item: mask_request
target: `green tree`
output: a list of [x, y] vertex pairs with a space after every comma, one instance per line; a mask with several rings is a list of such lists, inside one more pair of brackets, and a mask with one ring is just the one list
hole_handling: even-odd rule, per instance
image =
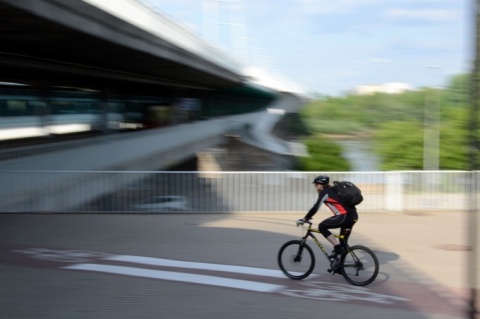
[[445, 121], [441, 124], [440, 137], [440, 168], [447, 170], [468, 170], [468, 141], [467, 136], [468, 128], [468, 110], [466, 106], [462, 107], [451, 107], [444, 111], [444, 116], [442, 117]]
[[440, 108], [440, 154], [439, 163], [441, 169], [467, 169], [467, 147], [469, 88], [469, 74], [461, 74], [451, 78], [449, 84], [442, 90], [427, 88], [414, 91], [408, 91], [401, 94], [389, 94], [379, 93], [371, 95], [359, 95], [351, 94], [340, 97], [329, 97], [309, 103], [302, 111], [300, 115], [307, 128], [315, 135], [344, 134], [371, 133], [376, 152], [381, 159], [381, 168], [387, 170], [403, 170], [423, 169], [423, 160], [424, 130], [425, 116], [430, 116], [430, 113], [425, 114], [426, 106], [434, 102], [433, 98], [439, 93], [437, 102]]
[[375, 134], [375, 150], [381, 159], [381, 170], [417, 170], [423, 168], [423, 125], [418, 122], [391, 121], [383, 124]]
[[350, 164], [342, 156], [342, 148], [337, 144], [320, 137], [310, 137], [304, 141], [310, 156], [308, 157], [301, 157], [298, 159], [299, 165], [299, 170], [306, 171], [346, 171], [350, 170]]

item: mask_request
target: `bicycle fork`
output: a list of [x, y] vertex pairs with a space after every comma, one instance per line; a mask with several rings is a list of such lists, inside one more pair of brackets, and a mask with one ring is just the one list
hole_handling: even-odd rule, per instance
[[298, 251], [293, 260], [293, 261], [297, 263], [302, 261], [302, 256], [304, 248], [306, 241], [307, 238], [305, 236], [304, 239], [303, 237], [299, 246]]

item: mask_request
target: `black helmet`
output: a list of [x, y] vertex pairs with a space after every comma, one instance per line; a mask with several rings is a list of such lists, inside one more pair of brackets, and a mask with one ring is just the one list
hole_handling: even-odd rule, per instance
[[324, 175], [320, 175], [314, 178], [316, 179], [313, 180], [313, 184], [315, 184], [328, 185], [330, 180], [329, 176]]

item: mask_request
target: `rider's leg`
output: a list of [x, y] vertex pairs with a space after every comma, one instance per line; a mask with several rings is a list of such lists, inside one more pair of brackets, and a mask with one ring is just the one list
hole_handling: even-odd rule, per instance
[[335, 246], [339, 244], [337, 238], [332, 234], [327, 237], [325, 238], [334, 246]]
[[343, 237], [340, 241], [341, 244], [346, 247], [348, 244], [348, 240], [351, 234], [353, 227], [357, 221], [358, 219], [358, 215], [355, 211], [355, 213], [352, 213], [348, 214], [347, 218], [344, 224], [341, 228], [340, 233]]
[[336, 216], [333, 216], [329, 218], [326, 219], [319, 224], [319, 230], [322, 235], [334, 246], [335, 252], [337, 254], [342, 253], [343, 249], [342, 248], [335, 236], [331, 233], [329, 229], [340, 228], [345, 221], [346, 217], [346, 215], [340, 215]]
[[344, 246], [340, 244], [335, 236], [336, 235], [330, 234], [326, 239], [332, 244], [334, 248], [334, 252], [332, 255], [333, 258], [335, 255], [339, 255], [343, 253], [345, 250]]
[[[319, 230], [322, 234], [334, 247], [334, 251], [329, 257], [331, 261], [331, 270], [335, 273], [339, 273], [338, 266], [338, 256], [342, 255], [346, 250], [346, 245], [342, 245], [343, 243], [347, 243], [351, 232], [351, 229], [357, 220], [359, 215], [355, 214], [348, 214], [336, 216], [329, 218], [325, 220], [319, 224]], [[340, 234], [345, 236], [343, 240], [341, 238], [339, 245], [337, 238], [328, 230], [334, 228], [340, 228]], [[350, 231], [346, 232], [347, 228]]]
[[339, 255], [343, 253], [345, 250], [345, 248], [340, 244], [335, 236], [335, 235], [332, 234], [325, 238], [333, 245], [334, 251], [334, 253], [330, 256], [334, 257], [335, 255]]

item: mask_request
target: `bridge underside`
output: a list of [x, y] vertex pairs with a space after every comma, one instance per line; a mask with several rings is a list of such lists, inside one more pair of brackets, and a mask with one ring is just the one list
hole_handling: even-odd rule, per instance
[[46, 88], [58, 86], [85, 88], [102, 91], [127, 92], [133, 94], [157, 92], [163, 88], [194, 88], [211, 90], [221, 88], [236, 86], [242, 83], [242, 76], [234, 72], [176, 46], [161, 38], [128, 23], [82, 1], [74, 0], [26, 0], [22, 1], [0, 0], [0, 31], [2, 38], [0, 45], [0, 67], [2, 71], [0, 81], [21, 83]]

